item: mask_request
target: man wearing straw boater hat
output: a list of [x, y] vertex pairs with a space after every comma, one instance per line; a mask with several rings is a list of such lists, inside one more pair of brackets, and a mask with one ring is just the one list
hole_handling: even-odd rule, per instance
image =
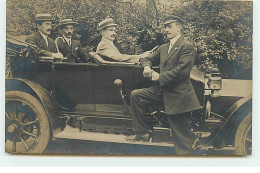
[[112, 18], [106, 18], [106, 19], [100, 22], [97, 27], [97, 30], [101, 32], [102, 38], [100, 43], [98, 44], [96, 52], [100, 55], [102, 55], [105, 60], [120, 62], [127, 62], [138, 63], [140, 58], [148, 57], [147, 56], [151, 53], [148, 51], [139, 55], [133, 55], [121, 54], [113, 42], [115, 40], [116, 32], [116, 28], [117, 24], [115, 24]]
[[[170, 41], [167, 43], [162, 45], [152, 54], [148, 58], [144, 58], [141, 63], [144, 67], [144, 76], [150, 76], [157, 85], [149, 88], [138, 89], [131, 92], [130, 99], [132, 110], [131, 114], [133, 119], [133, 130], [137, 133], [135, 135], [127, 137], [127, 140], [144, 141], [149, 139], [149, 126], [146, 121], [145, 116], [146, 110], [145, 105], [153, 105], [164, 104], [171, 131], [174, 141], [174, 145], [177, 155], [188, 155], [192, 153], [193, 136], [191, 133], [191, 128], [190, 124], [191, 118], [191, 111], [202, 108], [201, 107], [190, 80], [190, 75], [195, 59], [196, 52], [193, 44], [184, 39], [181, 34], [181, 30], [185, 21], [178, 16], [167, 16], [164, 21], [164, 26], [167, 37]], [[160, 68], [160, 73], [153, 71], [150, 67], [156, 63], [158, 61]]]
[[86, 62], [88, 58], [88, 56], [82, 49], [81, 44], [79, 40], [72, 39], [72, 38], [74, 31], [74, 27], [77, 23], [75, 22], [71, 19], [64, 19], [59, 22], [59, 28], [62, 36], [61, 37], [57, 37], [55, 41], [58, 47], [58, 51], [63, 54], [64, 57], [67, 57], [67, 61], [70, 62], [74, 63], [75, 62], [77, 63], [82, 62]]
[[36, 14], [36, 18], [35, 20], [37, 27], [37, 32], [33, 33], [26, 38], [26, 42], [36, 45], [39, 49], [40, 51], [40, 55], [43, 56], [51, 57], [56, 58], [63, 58], [63, 56], [61, 53], [57, 53], [57, 49], [54, 40], [49, 37], [52, 27], [52, 23], [54, 20], [51, 15], [52, 14]]

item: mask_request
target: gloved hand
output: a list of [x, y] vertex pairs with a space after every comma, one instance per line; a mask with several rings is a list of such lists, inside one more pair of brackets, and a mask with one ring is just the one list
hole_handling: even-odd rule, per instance
[[64, 58], [62, 54], [63, 53], [52, 53], [52, 56], [55, 58], [59, 59], [63, 59]]
[[143, 76], [146, 77], [150, 78], [152, 74], [152, 69], [148, 66], [146, 66], [144, 67]]

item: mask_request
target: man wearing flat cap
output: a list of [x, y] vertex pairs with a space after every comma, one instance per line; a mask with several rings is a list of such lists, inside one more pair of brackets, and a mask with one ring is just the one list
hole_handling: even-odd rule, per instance
[[[151, 78], [156, 84], [150, 88], [138, 89], [131, 92], [130, 98], [132, 109], [131, 113], [133, 120], [133, 130], [137, 133], [135, 135], [127, 137], [127, 140], [149, 140], [149, 127], [145, 118], [146, 105], [152, 104], [153, 105], [164, 104], [169, 123], [174, 141], [175, 150], [177, 155], [188, 155], [192, 153], [193, 136], [191, 133], [190, 119], [191, 121], [191, 111], [196, 110], [201, 108], [193, 87], [190, 80], [190, 73], [194, 64], [196, 51], [193, 44], [184, 39], [181, 34], [181, 30], [185, 21], [178, 16], [167, 16], [164, 21], [164, 26], [167, 37], [170, 41], [167, 43], [162, 45], [152, 54], [148, 58], [144, 58], [141, 63], [144, 67], [144, 76], [150, 76]], [[153, 65], [160, 65], [160, 73], [155, 72], [149, 68]]]
[[51, 14], [37, 14], [36, 17], [36, 22], [35, 20], [38, 30], [38, 31], [30, 35], [26, 38], [26, 42], [36, 45], [39, 48], [41, 57], [42, 56], [44, 56], [62, 59], [63, 58], [62, 54], [58, 53], [57, 52], [56, 46], [54, 40], [49, 37], [52, 27], [52, 21], [55, 21], [52, 18]]
[[75, 63], [86, 62], [88, 58], [88, 56], [82, 49], [81, 44], [79, 40], [72, 39], [72, 38], [74, 31], [74, 25], [78, 24], [71, 19], [64, 19], [59, 22], [59, 28], [61, 32], [62, 36], [61, 37], [57, 37], [55, 41], [56, 42], [58, 47], [58, 51], [63, 54], [64, 57], [66, 57], [68, 62]]
[[116, 32], [116, 28], [117, 24], [115, 24], [112, 18], [107, 18], [99, 23], [97, 29], [101, 32], [102, 38], [100, 43], [98, 44], [96, 52], [100, 55], [106, 60], [120, 62], [125, 62], [138, 63], [140, 58], [142, 58], [146, 57], [151, 54], [150, 53], [149, 51], [139, 55], [133, 55], [121, 54], [113, 42], [115, 40]]

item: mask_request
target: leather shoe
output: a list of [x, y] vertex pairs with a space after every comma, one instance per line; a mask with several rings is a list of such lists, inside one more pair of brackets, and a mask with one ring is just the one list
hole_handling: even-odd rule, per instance
[[149, 134], [148, 133], [146, 134], [138, 134], [130, 136], [127, 136], [125, 139], [128, 141], [141, 141], [148, 142], [149, 140]]

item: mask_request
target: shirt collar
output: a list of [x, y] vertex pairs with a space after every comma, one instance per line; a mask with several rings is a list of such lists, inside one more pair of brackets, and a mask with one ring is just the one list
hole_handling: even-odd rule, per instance
[[63, 35], [63, 37], [66, 41], [68, 44], [70, 40], [71, 43], [71, 38], [67, 38], [67, 37]]
[[44, 34], [40, 31], [39, 32], [43, 38], [47, 41], [47, 38], [48, 36]]
[[173, 45], [174, 45], [177, 40], [182, 36], [180, 35], [178, 35], [176, 36], [170, 40], [170, 44]]

